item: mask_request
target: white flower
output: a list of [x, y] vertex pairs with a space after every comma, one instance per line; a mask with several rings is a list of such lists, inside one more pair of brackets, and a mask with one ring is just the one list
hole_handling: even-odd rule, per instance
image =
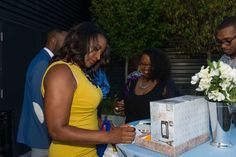
[[207, 79], [202, 79], [200, 80], [198, 88], [195, 90], [199, 91], [203, 91], [209, 89], [209, 88], [211, 84], [211, 78]]
[[233, 69], [228, 65], [219, 60], [218, 62], [212, 61], [214, 62], [209, 62], [209, 66], [206, 67], [202, 66], [199, 72], [192, 76], [191, 80], [191, 84], [196, 85], [194, 84], [198, 85], [196, 89], [197, 91], [202, 92], [207, 96], [209, 100], [218, 101], [223, 101], [232, 102], [236, 100], [235, 92], [231, 90], [236, 89], [236, 69]]
[[210, 100], [217, 101], [224, 101], [225, 100], [225, 96], [217, 90], [213, 91], [212, 91], [207, 94], [209, 95], [207, 95]]
[[196, 84], [199, 80], [199, 78], [197, 74], [193, 76], [192, 76], [191, 80], [191, 84]]
[[231, 73], [231, 77], [234, 84], [236, 84], [236, 69], [232, 69]]
[[220, 64], [219, 70], [221, 74], [220, 78], [225, 79], [223, 78], [227, 79], [231, 79], [231, 75], [232, 69], [229, 65], [224, 63], [223, 63], [221, 60], [219, 64]]
[[217, 69], [218, 67], [218, 62], [214, 61], [212, 63], [214, 69]]
[[210, 70], [210, 74], [212, 77], [215, 76], [219, 76], [220, 74], [220, 72], [218, 68], [219, 65], [218, 62], [214, 61], [213, 60], [212, 65], [213, 66]]
[[208, 71], [209, 71], [209, 67], [208, 67], [204, 69], [204, 68], [203, 66], [198, 74], [199, 78], [203, 79], [207, 79], [211, 77]]
[[222, 87], [222, 90], [226, 91], [228, 87], [229, 89], [232, 83], [230, 82], [232, 81], [230, 81], [226, 79], [226, 80], [221, 83], [218, 84]]

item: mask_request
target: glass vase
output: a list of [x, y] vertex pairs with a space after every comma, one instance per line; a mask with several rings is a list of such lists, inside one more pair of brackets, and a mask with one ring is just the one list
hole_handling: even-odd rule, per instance
[[208, 101], [210, 116], [211, 132], [212, 136], [212, 140], [210, 144], [213, 146], [221, 148], [227, 147], [231, 147], [232, 146], [231, 139], [231, 131], [234, 126], [233, 127], [232, 119], [233, 105], [235, 104], [231, 104], [226, 102], [212, 102]]

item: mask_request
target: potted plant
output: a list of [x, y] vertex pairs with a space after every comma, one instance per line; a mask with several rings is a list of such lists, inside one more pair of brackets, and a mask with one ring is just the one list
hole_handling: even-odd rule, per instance
[[229, 65], [224, 63], [221, 61], [215, 62], [217, 61], [212, 62], [208, 61], [208, 65], [205, 69], [204, 65], [199, 72], [195, 74], [192, 78], [191, 83], [192, 84], [197, 86], [196, 90], [203, 93], [209, 104], [210, 117], [212, 136], [212, 140], [211, 145], [218, 147], [228, 147], [232, 146], [230, 139], [230, 134], [232, 126], [232, 114], [236, 100], [236, 69], [232, 69]]

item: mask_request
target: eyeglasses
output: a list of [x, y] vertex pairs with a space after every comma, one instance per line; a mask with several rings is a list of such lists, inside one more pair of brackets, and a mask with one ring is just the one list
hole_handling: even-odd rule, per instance
[[223, 45], [221, 44], [228, 46], [230, 46], [232, 41], [236, 38], [236, 35], [230, 39], [220, 40], [216, 40], [216, 44], [219, 46]]

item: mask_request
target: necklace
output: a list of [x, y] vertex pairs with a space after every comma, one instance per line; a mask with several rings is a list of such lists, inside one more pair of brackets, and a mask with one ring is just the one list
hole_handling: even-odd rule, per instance
[[145, 84], [143, 84], [143, 80], [141, 78], [139, 85], [139, 86], [141, 89], [145, 89], [149, 87], [151, 84], [150, 82], [149, 82]]

